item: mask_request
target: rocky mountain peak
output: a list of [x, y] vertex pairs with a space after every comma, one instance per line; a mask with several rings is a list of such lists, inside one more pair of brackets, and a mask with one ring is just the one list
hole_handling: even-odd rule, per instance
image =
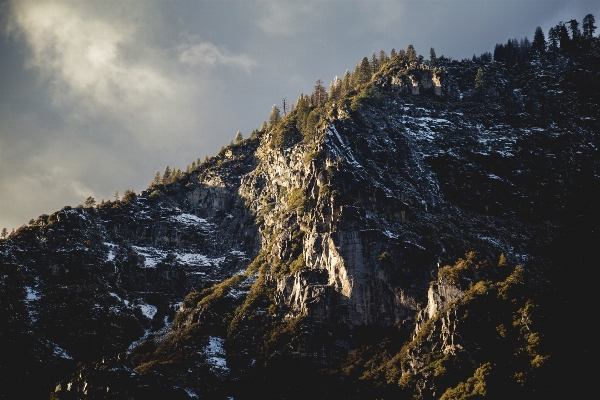
[[[260, 392], [267, 398], [321, 396], [336, 398], [451, 398], [461, 391], [474, 396], [481, 387], [501, 397], [509, 393], [536, 397], [562, 369], [551, 362], [567, 356], [557, 348], [564, 337], [549, 330], [563, 315], [552, 313], [560, 287], [571, 296], [565, 255], [576, 251], [581, 268], [589, 265], [593, 252], [576, 239], [597, 240], [600, 197], [598, 98], [599, 41], [592, 37], [581, 51], [534, 57], [516, 64], [447, 60], [409, 63], [402, 55], [390, 59], [366, 80], [357, 72], [355, 85], [323, 101], [301, 96], [296, 109], [195, 167], [170, 181], [156, 182], [140, 194], [91, 206], [67, 207], [50, 215], [43, 215], [0, 242], [2, 261], [3, 346], [11, 347], [9, 361], [25, 355], [18, 364], [4, 363], [3, 384], [34, 398], [54, 387], [53, 398], [151, 398], [252, 398]], [[26, 388], [33, 370], [40, 371], [39, 384]], [[255, 383], [269, 381], [267, 390]], [[308, 378], [315, 387], [303, 387]]]

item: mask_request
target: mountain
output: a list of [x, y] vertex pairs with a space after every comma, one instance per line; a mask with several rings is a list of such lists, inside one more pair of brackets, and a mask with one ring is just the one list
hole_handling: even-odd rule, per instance
[[359, 399], [379, 398], [462, 399], [475, 396], [530, 398], [584, 394], [591, 384], [587, 362], [592, 356], [590, 302], [600, 224], [599, 116], [600, 39], [589, 37], [562, 49], [541, 54], [533, 51], [513, 62], [453, 60], [410, 61], [404, 52], [380, 63], [376, 71], [357, 70], [347, 82], [338, 81], [327, 94], [317, 88], [312, 96], [301, 96], [295, 109], [282, 117], [272, 113], [271, 124], [177, 177], [156, 182], [139, 195], [129, 192], [123, 199], [63, 209], [30, 222], [0, 242], [2, 325], [2, 397], [71, 399], [214, 398], [322, 398]]

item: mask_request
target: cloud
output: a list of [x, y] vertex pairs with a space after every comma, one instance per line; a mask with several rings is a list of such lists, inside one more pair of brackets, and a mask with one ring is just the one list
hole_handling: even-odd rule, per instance
[[40, 72], [41, 77], [53, 86], [52, 100], [55, 107], [69, 109], [69, 117], [85, 118], [108, 114], [116, 118], [129, 116], [123, 114], [122, 110], [129, 110], [128, 114], [142, 112], [149, 103], [173, 99], [178, 83], [165, 76], [156, 64], [148, 64], [142, 59], [130, 59], [127, 54], [135, 45], [136, 30], [134, 25], [95, 16], [82, 4], [47, 2], [14, 2], [13, 7], [13, 25], [27, 44], [30, 54], [26, 65]]
[[206, 66], [214, 67], [220, 65], [243, 68], [248, 74], [252, 67], [258, 64], [245, 54], [237, 55], [233, 55], [226, 51], [220, 49], [212, 43], [204, 42], [200, 43], [198, 39], [194, 39], [198, 43], [188, 43], [178, 46], [179, 56], [180, 62], [191, 67]]
[[256, 22], [260, 29], [270, 36], [282, 35], [285, 36], [292, 36], [300, 32], [311, 28], [313, 22], [321, 20], [323, 13], [323, 8], [326, 2], [313, 1], [295, 2], [265, 0], [260, 2], [263, 7], [261, 15]]
[[[159, 19], [140, 2], [110, 3], [116, 9], [109, 13], [97, 6], [105, 3], [87, 2], [78, 3], [42, 2], [19, 2], [12, 3], [12, 27], [28, 48], [27, 66], [38, 72], [43, 81], [49, 85], [53, 107], [74, 124], [88, 125], [92, 122], [117, 124], [122, 133], [137, 137], [140, 146], [151, 149], [163, 149], [166, 142], [171, 143], [183, 137], [198, 126], [197, 104], [218, 91], [218, 76], [221, 72], [209, 67], [224, 66], [240, 68], [248, 73], [257, 63], [246, 54], [233, 54], [209, 42], [199, 40], [198, 36], [175, 34], [166, 39], [155, 36], [158, 31], [152, 25], [152, 19]], [[167, 132], [171, 140], [164, 140]]]

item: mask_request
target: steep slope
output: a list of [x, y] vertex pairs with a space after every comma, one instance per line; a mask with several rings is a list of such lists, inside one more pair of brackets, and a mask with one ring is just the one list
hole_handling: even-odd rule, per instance
[[[576, 310], [558, 311], [562, 304], [583, 302], [588, 283], [575, 280], [594, 264], [593, 245], [598, 242], [600, 192], [598, 100], [599, 46], [594, 38], [585, 51], [540, 58], [515, 66], [441, 60], [434, 65], [408, 63], [401, 57], [392, 58], [366, 83], [329, 102], [294, 111], [245, 142], [230, 147], [175, 182], [165, 185], [154, 185], [140, 195], [90, 208], [68, 208], [43, 217], [2, 241], [3, 340], [27, 360], [3, 362], [3, 386], [33, 398], [55, 388], [55, 398], [192, 398], [307, 398], [464, 398], [474, 395], [540, 397], [559, 388], [556, 377], [569, 376], [562, 366], [584, 357], [590, 345], [571, 345], [563, 332], [551, 329]], [[485, 86], [474, 90], [474, 84], [479, 68], [486, 76]], [[27, 377], [35, 370], [41, 371], [36, 385]]]

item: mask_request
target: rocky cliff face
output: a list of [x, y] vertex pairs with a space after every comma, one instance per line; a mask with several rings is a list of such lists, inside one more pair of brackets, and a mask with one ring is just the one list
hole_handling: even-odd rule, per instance
[[[271, 382], [260, 394], [269, 398], [319, 396], [338, 398], [437, 397], [480, 394], [482, 387], [500, 395], [515, 391], [531, 395], [547, 377], [552, 351], [562, 338], [545, 331], [552, 321], [553, 289], [564, 276], [565, 254], [581, 247], [565, 245], [566, 234], [595, 239], [594, 223], [599, 221], [598, 93], [573, 84], [581, 76], [598, 75], [597, 50], [583, 56], [512, 67], [440, 61], [437, 65], [408, 65], [392, 59], [366, 85], [340, 99], [313, 109], [320, 119], [314, 130], [302, 132], [300, 111], [292, 112], [278, 124], [239, 144], [232, 145], [181, 178], [166, 185], [154, 185], [139, 195], [93, 207], [68, 208], [39, 218], [1, 242], [2, 266], [3, 342], [13, 346], [15, 354], [3, 361], [3, 384], [34, 399], [52, 391], [57, 398], [111, 397], [250, 398], [260, 392], [257, 382]], [[487, 87], [477, 93], [472, 87], [478, 68], [485, 69]], [[41, 371], [38, 385], [29, 385], [31, 371]], [[579, 251], [579, 264], [587, 266], [589, 251]], [[314, 389], [303, 387], [303, 378], [316, 382]], [[15, 361], [19, 354], [29, 354], [24, 363]]]

